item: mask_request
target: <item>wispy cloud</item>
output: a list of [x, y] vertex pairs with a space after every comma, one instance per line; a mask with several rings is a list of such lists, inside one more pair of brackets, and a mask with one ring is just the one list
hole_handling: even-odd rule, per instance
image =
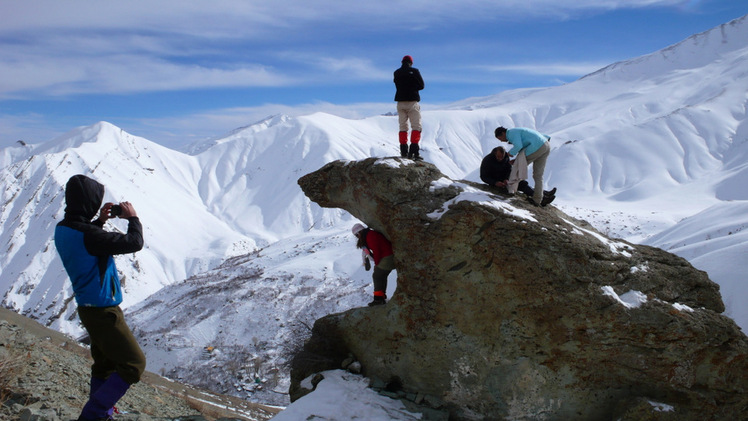
[[163, 0], [156, 2], [148, 0], [130, 0], [126, 2], [97, 2], [46, 0], [29, 0], [21, 2], [1, 2], [0, 15], [5, 17], [2, 32], [17, 31], [36, 31], [47, 28], [107, 30], [128, 29], [188, 33], [202, 32], [214, 37], [243, 37], [269, 30], [288, 28], [308, 27], [310, 22], [335, 22], [341, 25], [353, 24], [358, 26], [362, 23], [381, 26], [435, 22], [448, 18], [454, 20], [501, 20], [543, 15], [549, 16], [596, 11], [650, 7], [692, 7], [701, 2], [692, 0], [507, 0], [499, 2], [492, 0], [463, 0], [459, 2], [444, 0], [413, 0], [405, 2], [398, 0], [382, 0], [375, 2], [357, 2], [334, 0], [280, 0], [272, 2], [257, 2], [226, 0], [201, 1]]
[[0, 148], [8, 147], [15, 144], [20, 140], [25, 142], [35, 144], [50, 140], [69, 130], [70, 126], [61, 127], [53, 125], [45, 116], [34, 113], [29, 113], [21, 115], [0, 115]]
[[565, 76], [580, 77], [596, 71], [610, 64], [606, 62], [593, 63], [583, 62], [576, 63], [572, 62], [566, 63], [531, 63], [507, 65], [483, 66], [476, 67], [486, 72], [528, 74], [536, 75], [557, 76]]
[[53, 65], [41, 61], [18, 64], [0, 60], [0, 97], [12, 97], [15, 93], [25, 91], [38, 92], [43, 91], [45, 95], [96, 94], [126, 93], [188, 89], [235, 87], [260, 87], [288, 85], [294, 83], [291, 79], [278, 74], [263, 66], [254, 64], [240, 65], [235, 68], [219, 68], [177, 63], [147, 57], [126, 55], [118, 55], [89, 59], [56, 59]]
[[[224, 0], [185, 2], [180, 0], [109, 2], [62, 2], [54, 0], [0, 2], [0, 49], [0, 98], [21, 97], [29, 93], [55, 95], [102, 93], [119, 93], [224, 87], [292, 86], [305, 80], [318, 84], [323, 77], [332, 82], [347, 80], [379, 80], [389, 77], [389, 70], [378, 69], [370, 57], [382, 55], [372, 50], [387, 50], [394, 37], [415, 25], [437, 28], [446, 23], [497, 21], [541, 14], [562, 19], [577, 13], [625, 8], [684, 5], [693, 1], [673, 0], [518, 0], [498, 2], [493, 0], [435, 1], [431, 0], [359, 2], [288, 0], [273, 2], [243, 2]], [[367, 39], [367, 48], [348, 52], [339, 58], [326, 53], [318, 57], [312, 54], [325, 50], [327, 42], [342, 42], [366, 34], [387, 34], [378, 45], [372, 38]], [[571, 65], [526, 70], [548, 74], [557, 70], [566, 74], [576, 72]]]
[[[438, 0], [384, 0], [369, 2], [330, 0], [280, 0], [272, 2], [225, 0], [148, 0], [108, 1], [11, 0], [0, 2], [0, 142], [48, 140], [76, 126], [107, 120], [134, 134], [167, 143], [211, 137], [273, 114], [301, 115], [321, 111], [353, 119], [393, 111], [392, 73], [403, 54], [412, 54], [426, 81], [423, 107], [470, 97], [489, 95], [507, 89], [556, 85], [595, 71], [613, 62], [661, 48], [659, 41], [630, 48], [628, 27], [613, 33], [610, 46], [586, 35], [587, 25], [597, 25], [595, 34], [607, 33], [606, 23], [617, 20], [614, 10], [672, 11], [677, 18], [732, 4], [727, 0]], [[697, 31], [672, 34], [674, 25], [668, 25], [668, 42], [676, 42]], [[636, 41], [661, 29], [642, 26], [631, 38]], [[558, 39], [535, 32], [535, 25], [557, 29]]]
[[287, 53], [283, 54], [284, 58], [289, 62], [295, 63], [308, 72], [325, 75], [326, 78], [333, 78], [337, 80], [378, 80], [391, 79], [393, 70], [389, 66], [385, 69], [381, 68], [382, 63], [376, 63], [371, 59], [367, 57], [345, 56], [323, 56], [307, 53]]

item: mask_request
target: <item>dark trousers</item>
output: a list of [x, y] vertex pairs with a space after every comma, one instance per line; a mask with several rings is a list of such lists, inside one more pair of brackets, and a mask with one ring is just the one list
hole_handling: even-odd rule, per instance
[[380, 261], [380, 263], [375, 266], [373, 272], [374, 295], [377, 296], [386, 297], [386, 293], [388, 281], [388, 276], [394, 269], [394, 260], [393, 256], [387, 256]]
[[105, 379], [115, 372], [129, 384], [137, 383], [145, 369], [146, 359], [135, 338], [125, 321], [123, 311], [117, 306], [110, 307], [78, 307], [78, 311], [81, 322], [87, 331], [91, 340], [91, 354], [94, 361], [91, 371], [92, 377]]
[[373, 273], [374, 295], [385, 296], [387, 287], [388, 280], [388, 276], [391, 270], [385, 270], [375, 266]]

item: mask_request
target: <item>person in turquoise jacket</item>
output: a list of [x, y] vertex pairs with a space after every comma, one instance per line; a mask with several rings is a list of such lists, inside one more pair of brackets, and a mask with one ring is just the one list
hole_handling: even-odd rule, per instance
[[546, 206], [549, 202], [543, 198], [543, 174], [550, 151], [550, 147], [549, 143], [550, 137], [535, 130], [527, 128], [517, 128], [507, 129], [501, 126], [495, 129], [495, 136], [499, 141], [511, 143], [512, 147], [508, 152], [511, 156], [516, 156], [524, 151], [527, 165], [533, 164], [533, 177], [535, 184], [533, 197], [529, 199], [531, 203], [537, 206]]

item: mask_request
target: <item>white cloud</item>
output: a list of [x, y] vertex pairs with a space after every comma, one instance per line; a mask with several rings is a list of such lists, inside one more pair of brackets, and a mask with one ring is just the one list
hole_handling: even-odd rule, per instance
[[285, 58], [301, 63], [306, 68], [312, 68], [326, 75], [334, 74], [335, 79], [358, 80], [379, 80], [392, 79], [393, 69], [388, 68], [384, 69], [377, 68], [377, 64], [370, 59], [350, 56], [339, 57], [325, 56], [319, 56], [306, 53], [299, 53], [297, 54], [284, 54]]
[[598, 70], [610, 64], [609, 62], [592, 63], [582, 62], [570, 62], [566, 63], [528, 63], [512, 64], [492, 66], [481, 66], [480, 69], [490, 72], [498, 72], [519, 73], [537, 75], [566, 76], [575, 76], [580, 77]]
[[69, 126], [65, 127], [61, 127], [57, 131], [44, 116], [37, 114], [26, 114], [24, 115], [0, 115], [0, 148], [16, 145], [19, 140], [32, 144], [38, 144], [52, 139], [69, 130]]
[[68, 29], [82, 28], [114, 30], [136, 28], [140, 30], [191, 33], [198, 31], [220, 37], [242, 36], [262, 30], [295, 27], [306, 22], [351, 22], [381, 25], [419, 24], [444, 19], [486, 20], [516, 19], [524, 16], [555, 16], [592, 11], [601, 11], [647, 7], [674, 7], [694, 4], [688, 0], [508, 0], [500, 2], [493, 0], [471, 0], [455, 1], [415, 0], [404, 2], [397, 0], [382, 0], [375, 2], [357, 2], [334, 0], [320, 0], [312, 2], [304, 0], [281, 0], [273, 2], [255, 2], [228, 0], [199, 1], [163, 0], [156, 2], [148, 0], [132, 0], [125, 2], [99, 2], [44, 0], [30, 0], [21, 2], [0, 2], [0, 15], [5, 16], [2, 32], [36, 30], [49, 28]]
[[95, 70], [91, 72], [93, 81], [97, 83], [99, 88], [107, 92], [121, 92], [171, 90], [216, 87], [280, 86], [294, 83], [290, 78], [278, 74], [265, 66], [254, 64], [240, 64], [233, 68], [206, 67], [194, 64], [183, 64], [150, 58], [123, 56], [111, 57], [108, 62], [97, 64]]
[[25, 60], [0, 58], [0, 98], [4, 97], [8, 98], [25, 91], [43, 91], [45, 95], [124, 93], [209, 88], [286, 86], [296, 83], [292, 77], [279, 74], [266, 66], [250, 63], [238, 63], [225, 68], [207, 67], [201, 65], [164, 60], [156, 57], [119, 54], [111, 54], [98, 57], [61, 57], [50, 60], [42, 57]]
[[[3, 24], [0, 28], [0, 98], [19, 97], [32, 93], [57, 94], [119, 93], [224, 87], [291, 86], [304, 82], [314, 83], [353, 80], [382, 80], [390, 77], [391, 69], [382, 70], [372, 63], [374, 55], [389, 54], [388, 45], [408, 42], [394, 38], [400, 30], [411, 30], [415, 26], [437, 28], [446, 23], [514, 19], [524, 16], [549, 15], [561, 20], [576, 13], [597, 12], [621, 8], [681, 5], [684, 0], [517, 0], [414, 1], [343, 2], [338, 0], [258, 2], [223, 0], [185, 2], [180, 0], [109, 2], [33, 0], [0, 2]], [[560, 64], [548, 66], [514, 65], [492, 70], [563, 76], [587, 74], [597, 64]], [[342, 57], [318, 53], [328, 48], [327, 42], [338, 42], [363, 33], [382, 38], [380, 43], [366, 37], [367, 48], [341, 53]], [[318, 38], [313, 51], [298, 52]]]

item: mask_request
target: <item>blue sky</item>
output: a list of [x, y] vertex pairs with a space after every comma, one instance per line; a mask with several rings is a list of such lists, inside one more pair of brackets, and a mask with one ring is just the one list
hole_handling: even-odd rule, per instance
[[319, 111], [355, 118], [394, 111], [392, 74], [404, 54], [412, 55], [425, 80], [422, 102], [423, 109], [471, 97], [492, 95], [508, 89], [553, 86], [569, 82], [609, 64], [653, 52], [748, 13], [748, 0], [405, 0], [379, 0], [371, 2], [328, 0], [94, 1], [72, 0], [0, 0], [0, 148], [21, 139], [33, 143], [49, 140], [79, 126], [108, 121], [133, 134], [173, 147], [224, 133], [277, 113], [296, 115]]

